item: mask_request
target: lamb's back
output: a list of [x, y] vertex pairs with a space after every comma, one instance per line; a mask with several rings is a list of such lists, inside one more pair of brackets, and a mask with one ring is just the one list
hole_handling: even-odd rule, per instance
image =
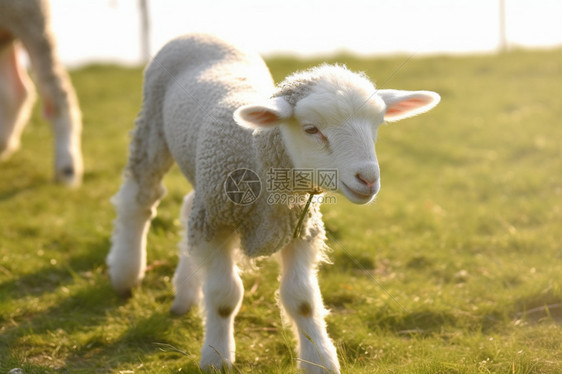
[[[223, 170], [230, 169], [242, 159], [247, 161], [252, 152], [252, 142], [251, 133], [235, 124], [232, 114], [239, 106], [271, 96], [274, 86], [270, 73], [262, 59], [256, 54], [243, 51], [213, 36], [204, 34], [190, 34], [172, 40], [157, 55], [149, 66], [145, 75], [145, 86], [154, 87], [150, 91], [158, 93], [159, 97], [151, 101], [161, 101], [162, 120], [168, 145], [175, 160], [193, 185], [198, 184], [198, 168], [204, 168], [208, 176], [210, 168], [216, 169], [219, 164]], [[224, 178], [223, 174], [214, 178]]]

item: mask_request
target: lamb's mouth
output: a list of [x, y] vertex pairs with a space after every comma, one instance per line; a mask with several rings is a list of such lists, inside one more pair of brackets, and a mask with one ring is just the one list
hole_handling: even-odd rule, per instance
[[346, 184], [342, 181], [340, 181], [341, 185], [343, 188], [342, 192], [347, 195], [346, 191], [347, 192], [356, 199], [361, 201], [362, 202], [367, 202], [371, 200], [374, 196], [375, 195], [374, 191], [368, 194], [363, 193], [353, 189]]

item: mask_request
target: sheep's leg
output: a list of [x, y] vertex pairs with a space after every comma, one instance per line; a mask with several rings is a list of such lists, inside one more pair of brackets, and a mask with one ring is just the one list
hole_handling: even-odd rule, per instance
[[0, 30], [0, 140], [0, 160], [6, 159], [15, 151], [19, 148], [21, 134], [23, 129], [29, 118], [33, 104], [35, 96], [32, 83], [26, 71], [18, 57], [18, 49], [16, 43], [8, 39], [9, 35], [5, 34]]
[[[235, 359], [235, 344], [233, 332], [234, 319], [240, 307], [243, 296], [243, 285], [233, 258], [234, 241], [232, 233], [216, 235], [209, 241], [202, 239], [190, 247], [196, 269], [201, 273], [203, 282], [205, 333], [205, 340], [201, 352], [200, 366], [204, 369], [230, 367]], [[190, 232], [190, 239], [193, 237]]]
[[195, 192], [193, 191], [185, 196], [181, 210], [181, 216], [180, 220], [184, 229], [182, 233], [182, 238], [179, 245], [179, 262], [173, 280], [176, 295], [174, 302], [171, 308], [171, 312], [180, 315], [185, 313], [198, 304], [201, 298], [201, 286], [199, 270], [196, 268], [191, 255], [188, 251], [189, 247], [186, 228], [187, 228], [187, 220], [191, 211]]
[[298, 336], [300, 361], [299, 366], [308, 373], [339, 373], [339, 365], [335, 348], [327, 333], [324, 318], [327, 312], [324, 308], [316, 275], [319, 250], [309, 243], [301, 240], [296, 240], [281, 251], [282, 273], [281, 277], [280, 296], [282, 304], [288, 315], [295, 323]]
[[155, 216], [159, 198], [152, 203], [148, 202], [141, 203], [137, 198], [139, 191], [142, 187], [132, 178], [126, 178], [118, 193], [111, 200], [117, 212], [117, 216], [114, 222], [114, 231], [112, 237], [112, 247], [106, 260], [112, 285], [119, 294], [126, 297], [130, 295], [132, 288], [138, 285], [144, 276], [146, 265], [146, 239], [150, 224], [150, 220]]
[[158, 203], [165, 193], [165, 189], [161, 182], [164, 176], [171, 166], [173, 161], [162, 134], [158, 130], [158, 124], [151, 125], [151, 121], [146, 120], [142, 112], [136, 124], [129, 157], [129, 161], [125, 174], [123, 183], [118, 193], [111, 200], [117, 212], [117, 216], [114, 222], [114, 231], [112, 237], [112, 246], [106, 261], [108, 265], [110, 278], [113, 286], [117, 292], [124, 296], [129, 295], [133, 287], [140, 283], [144, 275], [146, 267], [146, 239], [151, 219], [155, 216]]
[[[42, 19], [42, 23], [28, 25], [31, 27], [21, 27], [19, 38], [23, 43], [28, 53], [35, 72], [40, 93], [43, 98], [45, 115], [51, 124], [55, 139], [55, 181], [74, 187], [82, 182], [83, 164], [81, 150], [81, 115], [77, 98], [70, 80], [56, 53], [53, 36], [46, 19]], [[42, 27], [41, 33], [37, 28]]]

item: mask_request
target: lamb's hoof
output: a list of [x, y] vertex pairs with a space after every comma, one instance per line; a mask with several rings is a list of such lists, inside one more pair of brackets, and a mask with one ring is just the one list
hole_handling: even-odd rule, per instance
[[200, 302], [201, 296], [199, 291], [193, 291], [195, 292], [180, 293], [176, 293], [173, 304], [170, 309], [170, 312], [176, 315], [181, 315], [185, 314], [191, 310], [194, 306], [198, 306]]
[[170, 313], [179, 316], [186, 314], [191, 308], [191, 306], [184, 303], [181, 303], [176, 299], [172, 305], [170, 309]]
[[[207, 345], [202, 348], [201, 352], [200, 367], [203, 371], [212, 373], [221, 372], [230, 373], [231, 371], [232, 364], [234, 361], [234, 352], [228, 352], [228, 348], [226, 346], [220, 347], [219, 346]], [[208, 344], [207, 342], [204, 344]]]
[[128, 299], [132, 297], [133, 295], [133, 289], [134, 287], [125, 286], [125, 285], [118, 284], [117, 285], [112, 278], [112, 287], [117, 295], [120, 297], [124, 299]]
[[73, 166], [66, 166], [56, 171], [55, 180], [57, 183], [65, 185], [69, 187], [78, 187], [81, 183], [81, 175], [77, 175]]
[[124, 289], [122, 290], [116, 290], [117, 295], [122, 298], [125, 299], [129, 299], [133, 296], [133, 292], [132, 289]]
[[203, 359], [200, 363], [200, 367], [203, 372], [206, 373], [230, 373], [232, 372], [231, 367], [231, 363], [225, 360], [214, 360], [217, 362], [203, 362]]
[[170, 309], [170, 313], [177, 316], [180, 316], [188, 312], [188, 308], [187, 310], [183, 305], [179, 305], [179, 306], [174, 303], [171, 307]]

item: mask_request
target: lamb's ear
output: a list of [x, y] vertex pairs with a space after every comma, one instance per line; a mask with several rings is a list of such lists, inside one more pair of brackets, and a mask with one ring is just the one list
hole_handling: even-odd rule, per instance
[[436, 106], [440, 102], [440, 97], [437, 93], [430, 91], [409, 91], [386, 89], [377, 90], [377, 94], [382, 98], [386, 105], [386, 111], [384, 117], [385, 121], [391, 122], [414, 116], [425, 112]]
[[260, 128], [272, 128], [277, 125], [283, 120], [291, 117], [293, 112], [292, 106], [282, 97], [275, 97], [262, 103], [245, 105], [239, 108], [234, 112], [233, 117], [237, 124], [245, 128], [255, 129]]

